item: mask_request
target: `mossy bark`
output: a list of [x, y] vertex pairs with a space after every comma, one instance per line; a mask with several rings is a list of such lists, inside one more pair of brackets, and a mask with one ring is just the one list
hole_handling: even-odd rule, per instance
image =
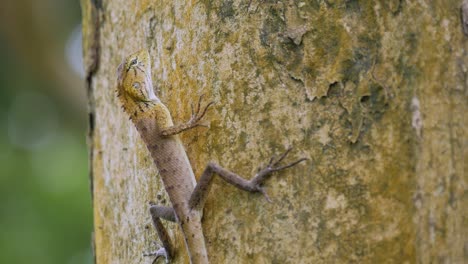
[[[289, 146], [295, 147], [290, 158], [308, 157], [309, 161], [272, 178], [266, 185], [274, 203], [268, 203], [259, 195], [244, 193], [216, 178], [205, 208], [203, 223], [211, 263], [460, 263], [468, 261], [468, 221], [466, 121], [468, 90], [468, 37], [463, 34], [460, 16], [460, 1], [435, 0], [405, 1], [398, 0], [386, 1], [327, 0], [319, 1], [112, 1], [82, 0], [84, 15], [84, 49], [90, 95], [90, 150], [94, 201], [95, 251], [97, 263], [152, 263], [141, 254], [156, 248], [150, 241], [158, 240], [150, 222], [148, 201], [169, 205], [166, 195], [147, 151], [134, 128], [119, 106], [115, 94], [117, 66], [127, 54], [146, 47], [152, 55], [154, 88], [177, 122], [189, 119], [191, 104], [202, 94], [217, 104], [208, 115], [210, 129], [198, 128], [181, 135], [196, 175], [200, 175], [208, 161], [212, 160], [246, 177], [251, 177], [258, 167]], [[180, 252], [174, 263], [188, 262], [177, 225], [166, 224]]]

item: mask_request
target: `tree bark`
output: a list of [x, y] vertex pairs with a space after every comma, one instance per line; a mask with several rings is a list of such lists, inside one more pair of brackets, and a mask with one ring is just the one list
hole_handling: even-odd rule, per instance
[[[216, 178], [204, 210], [203, 226], [210, 260], [214, 263], [460, 263], [468, 260], [468, 215], [466, 137], [468, 37], [463, 34], [460, 12], [461, 1], [433, 0], [409, 1], [394, 0], [388, 1], [176, 1], [82, 0], [83, 11], [84, 53], [87, 70], [90, 107], [90, 162], [94, 201], [94, 235], [96, 263], [151, 263], [152, 259], [141, 255], [156, 248], [152, 243], [157, 237], [150, 221], [149, 201], [169, 206], [166, 194], [147, 150], [131, 123], [120, 108], [115, 93], [117, 68], [124, 56], [145, 47], [151, 54], [156, 92], [170, 110], [177, 123], [188, 120], [191, 106], [201, 93], [217, 103], [207, 117], [211, 128], [197, 128], [181, 135], [195, 172], [199, 176], [210, 159], [248, 178], [273, 155], [294, 145], [290, 160], [306, 156], [310, 161], [272, 177], [265, 186], [274, 203], [269, 203], [260, 195], [245, 193]], [[167, 223], [171, 238], [177, 245], [178, 255], [173, 263], [188, 263], [178, 225]]]

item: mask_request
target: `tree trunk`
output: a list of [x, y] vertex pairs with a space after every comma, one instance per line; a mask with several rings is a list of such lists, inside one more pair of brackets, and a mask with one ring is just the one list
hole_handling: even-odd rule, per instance
[[[463, 34], [460, 13], [461, 1], [435, 0], [407, 1], [396, 0], [386, 1], [327, 0], [317, 1], [177, 1], [82, 0], [84, 47], [90, 106], [90, 162], [94, 201], [94, 236], [96, 263], [151, 263], [152, 259], [141, 254], [154, 249], [157, 237], [150, 220], [149, 201], [169, 206], [168, 199], [149, 154], [132, 124], [120, 108], [115, 92], [117, 67], [125, 56], [145, 47], [151, 53], [156, 92], [172, 113], [175, 122], [186, 121], [190, 115], [190, 106], [202, 94], [217, 103], [207, 116], [211, 128], [196, 128], [181, 135], [196, 175], [200, 175], [208, 161], [212, 160], [248, 178], [274, 154], [282, 153], [289, 145], [295, 147], [288, 159], [309, 158], [307, 162], [273, 176], [265, 186], [274, 203], [269, 203], [260, 195], [243, 192], [216, 178], [204, 210], [203, 227], [211, 263], [460, 263], [468, 261], [468, 215], [466, 139], [468, 37]], [[178, 253], [173, 263], [188, 263], [186, 251], [177, 224], [166, 223]]]

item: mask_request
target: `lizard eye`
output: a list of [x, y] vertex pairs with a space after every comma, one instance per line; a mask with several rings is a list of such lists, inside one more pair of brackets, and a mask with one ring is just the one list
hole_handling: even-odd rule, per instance
[[140, 84], [139, 82], [134, 82], [132, 85], [133, 88], [138, 89], [139, 89], [141, 85]]

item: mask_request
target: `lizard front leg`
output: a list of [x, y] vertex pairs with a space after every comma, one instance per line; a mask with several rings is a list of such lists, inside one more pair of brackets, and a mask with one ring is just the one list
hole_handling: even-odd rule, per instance
[[174, 126], [166, 128], [159, 133], [163, 136], [168, 136], [175, 135], [187, 130], [200, 126], [206, 126], [202, 124], [201, 125], [200, 120], [203, 118], [207, 111], [210, 106], [214, 104], [214, 102], [209, 102], [203, 109], [202, 111], [201, 107], [201, 103], [204, 95], [201, 95], [198, 102], [197, 107], [194, 111], [193, 105], [191, 105], [192, 114], [190, 119], [188, 122]]
[[194, 190], [189, 201], [189, 206], [193, 209], [202, 209], [214, 175], [219, 175], [222, 179], [240, 189], [251, 192], [259, 192], [263, 194], [267, 200], [271, 202], [264, 189], [262, 186], [265, 180], [269, 178], [273, 173], [293, 166], [307, 159], [305, 157], [288, 164], [280, 166], [279, 164], [286, 156], [290, 152], [291, 148], [290, 148], [277, 159], [271, 158], [267, 166], [258, 172], [251, 180], [247, 180], [240, 176], [230, 171], [223, 168], [217, 164], [213, 163], [208, 164]]
[[161, 241], [163, 246], [156, 251], [144, 254], [144, 256], [155, 256], [153, 263], [155, 263], [159, 257], [165, 257], [167, 263], [173, 256], [173, 250], [171, 242], [168, 234], [165, 228], [162, 224], [160, 218], [173, 222], [177, 221], [176, 220], [175, 215], [173, 208], [151, 204], [150, 211], [151, 216], [153, 224], [158, 234], [158, 236]]

